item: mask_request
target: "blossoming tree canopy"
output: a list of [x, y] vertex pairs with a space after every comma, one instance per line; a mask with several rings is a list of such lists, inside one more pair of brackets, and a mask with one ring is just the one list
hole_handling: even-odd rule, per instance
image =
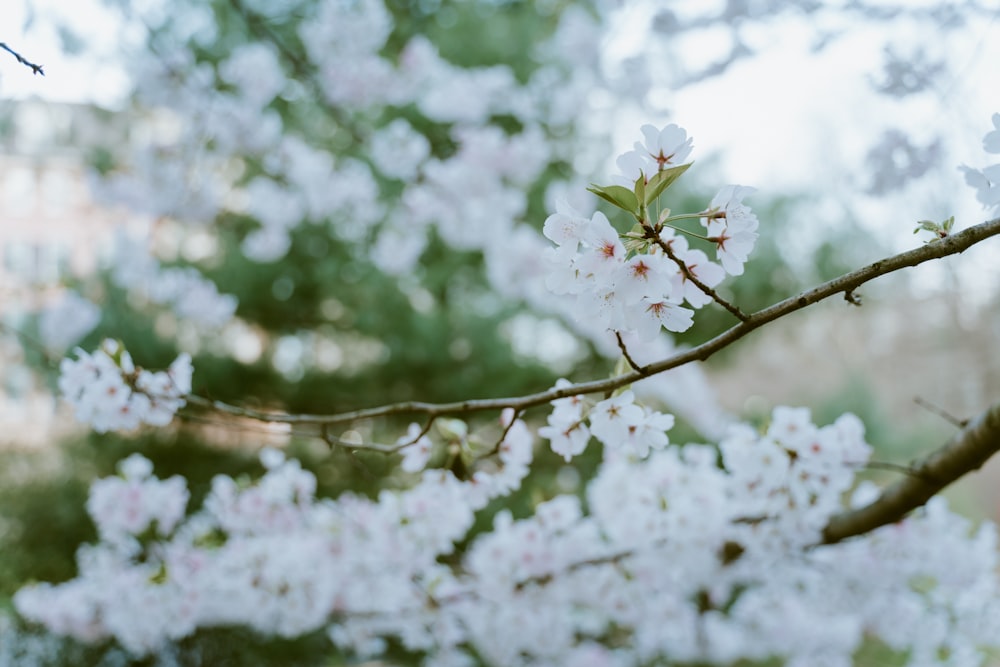
[[[143, 337], [106, 331], [59, 362], [58, 389], [80, 423], [100, 434], [176, 427], [182, 419], [236, 418], [280, 426], [352, 457], [380, 455], [383, 474], [369, 489], [325, 494], [317, 475], [278, 449], [263, 449], [256, 474], [217, 474], [204, 492], [138, 453], [119, 462], [117, 473], [92, 482], [86, 508], [99, 539], [78, 549], [75, 578], [21, 587], [13, 601], [20, 618], [85, 643], [113, 642], [140, 662], [209, 629], [238, 627], [285, 640], [321, 633], [330, 650], [360, 661], [399, 653], [427, 665], [634, 665], [778, 660], [787, 665], [848, 665], [867, 640], [880, 642], [913, 665], [978, 665], [1000, 636], [996, 531], [990, 522], [975, 527], [935, 494], [996, 451], [1000, 407], [964, 425], [943, 449], [911, 466], [912, 476], [883, 489], [855, 477], [873, 456], [859, 418], [849, 414], [819, 425], [806, 408], [777, 407], [760, 426], [739, 422], [718, 410], [691, 362], [703, 360], [776, 319], [900, 269], [955, 254], [1000, 233], [997, 219], [955, 232], [953, 220], [919, 222], [929, 241], [754, 311], [726, 297], [725, 286], [746, 278], [767, 227], [751, 208], [756, 188], [721, 182], [695, 206], [687, 208], [673, 186], [694, 171], [694, 140], [681, 125], [659, 121], [637, 127], [631, 149], [611, 161], [581, 113], [593, 95], [640, 99], [640, 84], [612, 71], [593, 48], [605, 26], [581, 8], [551, 9], [545, 43], [520, 54], [520, 64], [456, 62], [379, 0], [269, 3], [242, 0], [217, 8], [192, 2], [149, 22], [157, 50], [135, 59], [135, 109], [170, 130], [121, 154], [93, 183], [103, 200], [152, 216], [158, 223], [117, 235], [111, 268], [89, 292], [120, 300], [131, 315], [104, 322], [81, 290], [39, 319], [46, 350], [65, 350], [94, 327], [128, 326], [145, 316], [155, 337], [176, 338], [183, 351], [140, 358]], [[419, 336], [465, 323], [442, 304], [487, 315], [514, 303], [552, 321], [614, 371], [602, 377], [519, 374], [508, 356], [479, 376], [464, 373], [493, 342], [494, 326], [470, 330], [465, 347]], [[230, 340], [276, 340], [271, 361], [286, 386], [303, 386], [291, 399], [230, 360]], [[676, 347], [671, 335], [691, 332], [712, 303], [731, 320], [731, 327], [691, 348]], [[961, 167], [983, 206], [997, 211], [995, 167]], [[400, 360], [414, 361], [425, 396], [394, 390]], [[352, 378], [371, 368], [381, 401], [360, 403]], [[546, 456], [578, 477], [566, 485], [541, 474]], [[146, 239], [154, 233], [180, 248], [172, 258], [154, 256]], [[328, 385], [312, 385], [311, 366], [345, 370]], [[474, 395], [452, 397], [432, 392], [453, 380]], [[1000, 114], [982, 147], [999, 153]], [[228, 381], [204, 382], [214, 364], [234, 373]], [[427, 361], [444, 346], [452, 357], [446, 370]], [[613, 178], [592, 177], [604, 161], [619, 168]], [[450, 263], [442, 280], [427, 265]], [[685, 421], [701, 434], [677, 434]]]
[[[847, 414], [828, 427], [815, 426], [807, 409], [777, 408], [766, 431], [734, 423], [717, 445], [669, 443], [674, 417], [642, 404], [621, 376], [612, 378], [611, 395], [595, 402], [585, 395], [595, 389], [559, 380], [547, 425], [536, 430], [566, 462], [583, 453], [592, 439], [601, 445], [602, 462], [583, 495], [556, 495], [517, 520], [506, 509], [495, 514], [492, 529], [469, 535], [477, 512], [518, 490], [532, 466], [535, 435], [516, 410], [504, 410], [495, 445], [484, 452], [465, 421], [440, 419], [431, 405], [427, 428], [414, 423], [390, 450], [403, 454], [401, 468], [416, 479], [373, 500], [353, 495], [317, 498], [315, 477], [274, 450], [263, 452], [265, 475], [249, 483], [218, 475], [201, 507], [185, 511], [189, 495], [182, 478], [157, 479], [148, 461], [137, 455], [122, 463], [119, 477], [96, 481], [87, 506], [102, 541], [79, 552], [79, 577], [63, 584], [26, 587], [15, 598], [20, 615], [87, 642], [112, 637], [135, 655], [145, 655], [207, 626], [241, 625], [288, 638], [325, 628], [332, 643], [361, 658], [380, 655], [391, 639], [432, 664], [465, 664], [475, 656], [492, 664], [566, 664], [585, 659], [603, 664], [639, 664], [657, 660], [726, 662], [780, 656], [790, 664], [848, 663], [865, 636], [874, 636], [920, 664], [937, 664], [941, 655], [975, 657], [1000, 631], [995, 531], [989, 523], [974, 531], [937, 498], [921, 513], [846, 541], [830, 538], [829, 525], [845, 512], [877, 502], [879, 490], [854, 480], [871, 455], [859, 419]], [[543, 225], [553, 294], [577, 299], [572, 311], [612, 332], [637, 375], [649, 374], [630, 357], [661, 332], [691, 328], [694, 309], [721, 298], [710, 285], [742, 272], [757, 237], [758, 220], [742, 201], [753, 189], [726, 185], [702, 211], [674, 215], [659, 204], [680, 172], [663, 154], [687, 156], [684, 130], [672, 126], [643, 133], [661, 141], [646, 152], [631, 189], [619, 185], [590, 188], [632, 219], [628, 231], [619, 230], [603, 212], [586, 218], [564, 203]], [[165, 374], [138, 369], [122, 345], [108, 340], [94, 353], [63, 361], [60, 387], [81, 418], [101, 430], [165, 424], [191, 393], [191, 359], [180, 357]], [[436, 446], [429, 427], [436, 422], [439, 444], [468, 460], [465, 474], [427, 466]], [[717, 264], [687, 243], [713, 245]], [[906, 609], [908, 622], [902, 626], [886, 609]], [[941, 558], [940, 535], [948, 534], [948, 558]]]

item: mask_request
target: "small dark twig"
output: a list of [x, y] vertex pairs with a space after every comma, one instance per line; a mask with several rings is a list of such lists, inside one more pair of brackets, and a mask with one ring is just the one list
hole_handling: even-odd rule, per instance
[[0, 47], [14, 56], [18, 62], [30, 68], [34, 75], [40, 75], [44, 76], [43, 66], [38, 64], [32, 63], [10, 47], [5, 43], [0, 42]]
[[856, 295], [853, 290], [848, 290], [844, 292], [844, 299], [850, 304], [858, 307], [862, 306], [862, 298], [860, 295]]
[[344, 440], [331, 434], [329, 428], [329, 424], [321, 424], [319, 437], [332, 448], [335, 447], [341, 448], [353, 455], [356, 451], [363, 450], [386, 454], [395, 453], [410, 443], [404, 443], [396, 445], [387, 445], [375, 443], [361, 443]]
[[620, 333], [621, 332], [615, 331], [616, 340], [619, 348], [622, 352], [625, 359], [632, 369], [637, 372], [642, 373], [644, 372], [643, 367], [640, 367], [632, 358], [629, 353]]
[[669, 243], [665, 242], [657, 236], [654, 236], [657, 246], [661, 248], [667, 256], [678, 265], [685, 279], [691, 282], [696, 286], [704, 293], [736, 317], [742, 322], [748, 322], [749, 316], [744, 313], [736, 306], [723, 299], [716, 291], [698, 279], [684, 261], [677, 256], [673, 251]]
[[500, 437], [497, 441], [495, 445], [488, 454], [486, 454], [483, 458], [495, 455], [499, 452], [500, 448], [507, 437], [514, 424], [520, 417], [523, 413], [523, 410], [516, 410], [512, 416], [509, 422], [504, 429]]
[[918, 406], [922, 407], [933, 414], [937, 415], [957, 428], [963, 428], [967, 425], [969, 420], [956, 417], [942, 408], [927, 401], [921, 397], [918, 396], [913, 399]]

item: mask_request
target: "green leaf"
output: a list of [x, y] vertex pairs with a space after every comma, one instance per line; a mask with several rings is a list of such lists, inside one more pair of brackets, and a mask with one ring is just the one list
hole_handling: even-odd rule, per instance
[[636, 181], [634, 185], [634, 193], [636, 197], [638, 202], [646, 202], [645, 195], [646, 187], [645, 176], [641, 175]]
[[694, 163], [688, 163], [683, 165], [660, 171], [646, 183], [644, 204], [648, 205], [654, 201]]
[[634, 215], [638, 212], [639, 200], [633, 192], [622, 186], [613, 185], [611, 186], [600, 186], [591, 184], [588, 190], [617, 207]]

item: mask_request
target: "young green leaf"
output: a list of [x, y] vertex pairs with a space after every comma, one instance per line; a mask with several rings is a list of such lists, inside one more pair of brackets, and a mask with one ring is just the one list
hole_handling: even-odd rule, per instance
[[658, 172], [645, 186], [645, 198], [644, 202], [647, 206], [654, 201], [694, 163], [688, 163]]
[[616, 185], [606, 186], [591, 185], [588, 190], [617, 207], [635, 215], [638, 211], [639, 201], [635, 194], [625, 187]]

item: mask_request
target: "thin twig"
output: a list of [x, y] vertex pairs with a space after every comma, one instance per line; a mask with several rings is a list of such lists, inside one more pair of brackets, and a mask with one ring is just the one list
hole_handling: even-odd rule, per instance
[[31, 62], [10, 47], [5, 43], [0, 42], [0, 47], [14, 56], [18, 62], [30, 68], [34, 75], [40, 75], [44, 76], [43, 66]]
[[852, 290], [878, 277], [932, 260], [959, 253], [988, 238], [1000, 234], [1000, 217], [969, 228], [951, 236], [873, 263], [781, 301], [754, 313], [728, 330], [698, 346], [645, 366], [640, 370], [606, 379], [584, 382], [517, 397], [489, 399], [472, 399], [449, 403], [433, 403], [410, 401], [326, 415], [264, 412], [192, 396], [188, 396], [189, 403], [231, 414], [266, 421], [297, 424], [336, 424], [393, 415], [418, 413], [434, 416], [501, 410], [506, 407], [521, 410], [571, 396], [612, 391], [640, 380], [697, 361], [703, 361], [764, 325], [837, 294]]
[[957, 428], [963, 428], [967, 425], [969, 420], [956, 417], [942, 408], [927, 401], [921, 397], [918, 396], [913, 399], [914, 403], [948, 422]]
[[411, 440], [402, 444], [401, 448], [415, 444], [423, 437], [428, 434], [437, 418], [436, 416], [430, 416], [418, 434]]
[[615, 331], [616, 340], [619, 348], [622, 352], [625, 359], [632, 369], [637, 372], [642, 372], [643, 369], [633, 360], [629, 353], [620, 333], [621, 332]]
[[669, 243], [664, 242], [658, 235], [654, 234], [652, 237], [656, 243], [670, 259], [676, 263], [680, 269], [685, 279], [691, 282], [714, 301], [743, 322], [747, 322], [749, 317], [736, 306], [723, 299], [715, 290], [698, 279], [682, 259], [675, 254]]
[[860, 466], [865, 469], [876, 470], [885, 470], [899, 473], [904, 475], [913, 476], [919, 476], [919, 472], [913, 469], [912, 465], [906, 464], [898, 464], [889, 462], [873, 461], [869, 461]]
[[319, 437], [332, 447], [342, 448], [352, 454], [356, 451], [371, 451], [386, 454], [394, 453], [405, 447], [409, 443], [405, 443], [394, 445], [387, 445], [375, 443], [368, 443], [347, 441], [335, 436], [330, 433], [328, 424], [322, 424], [320, 430]]
[[489, 453], [479, 458], [486, 458], [494, 455], [498, 453], [513, 426], [520, 417], [523, 411], [515, 411], [512, 416], [495, 445]]

